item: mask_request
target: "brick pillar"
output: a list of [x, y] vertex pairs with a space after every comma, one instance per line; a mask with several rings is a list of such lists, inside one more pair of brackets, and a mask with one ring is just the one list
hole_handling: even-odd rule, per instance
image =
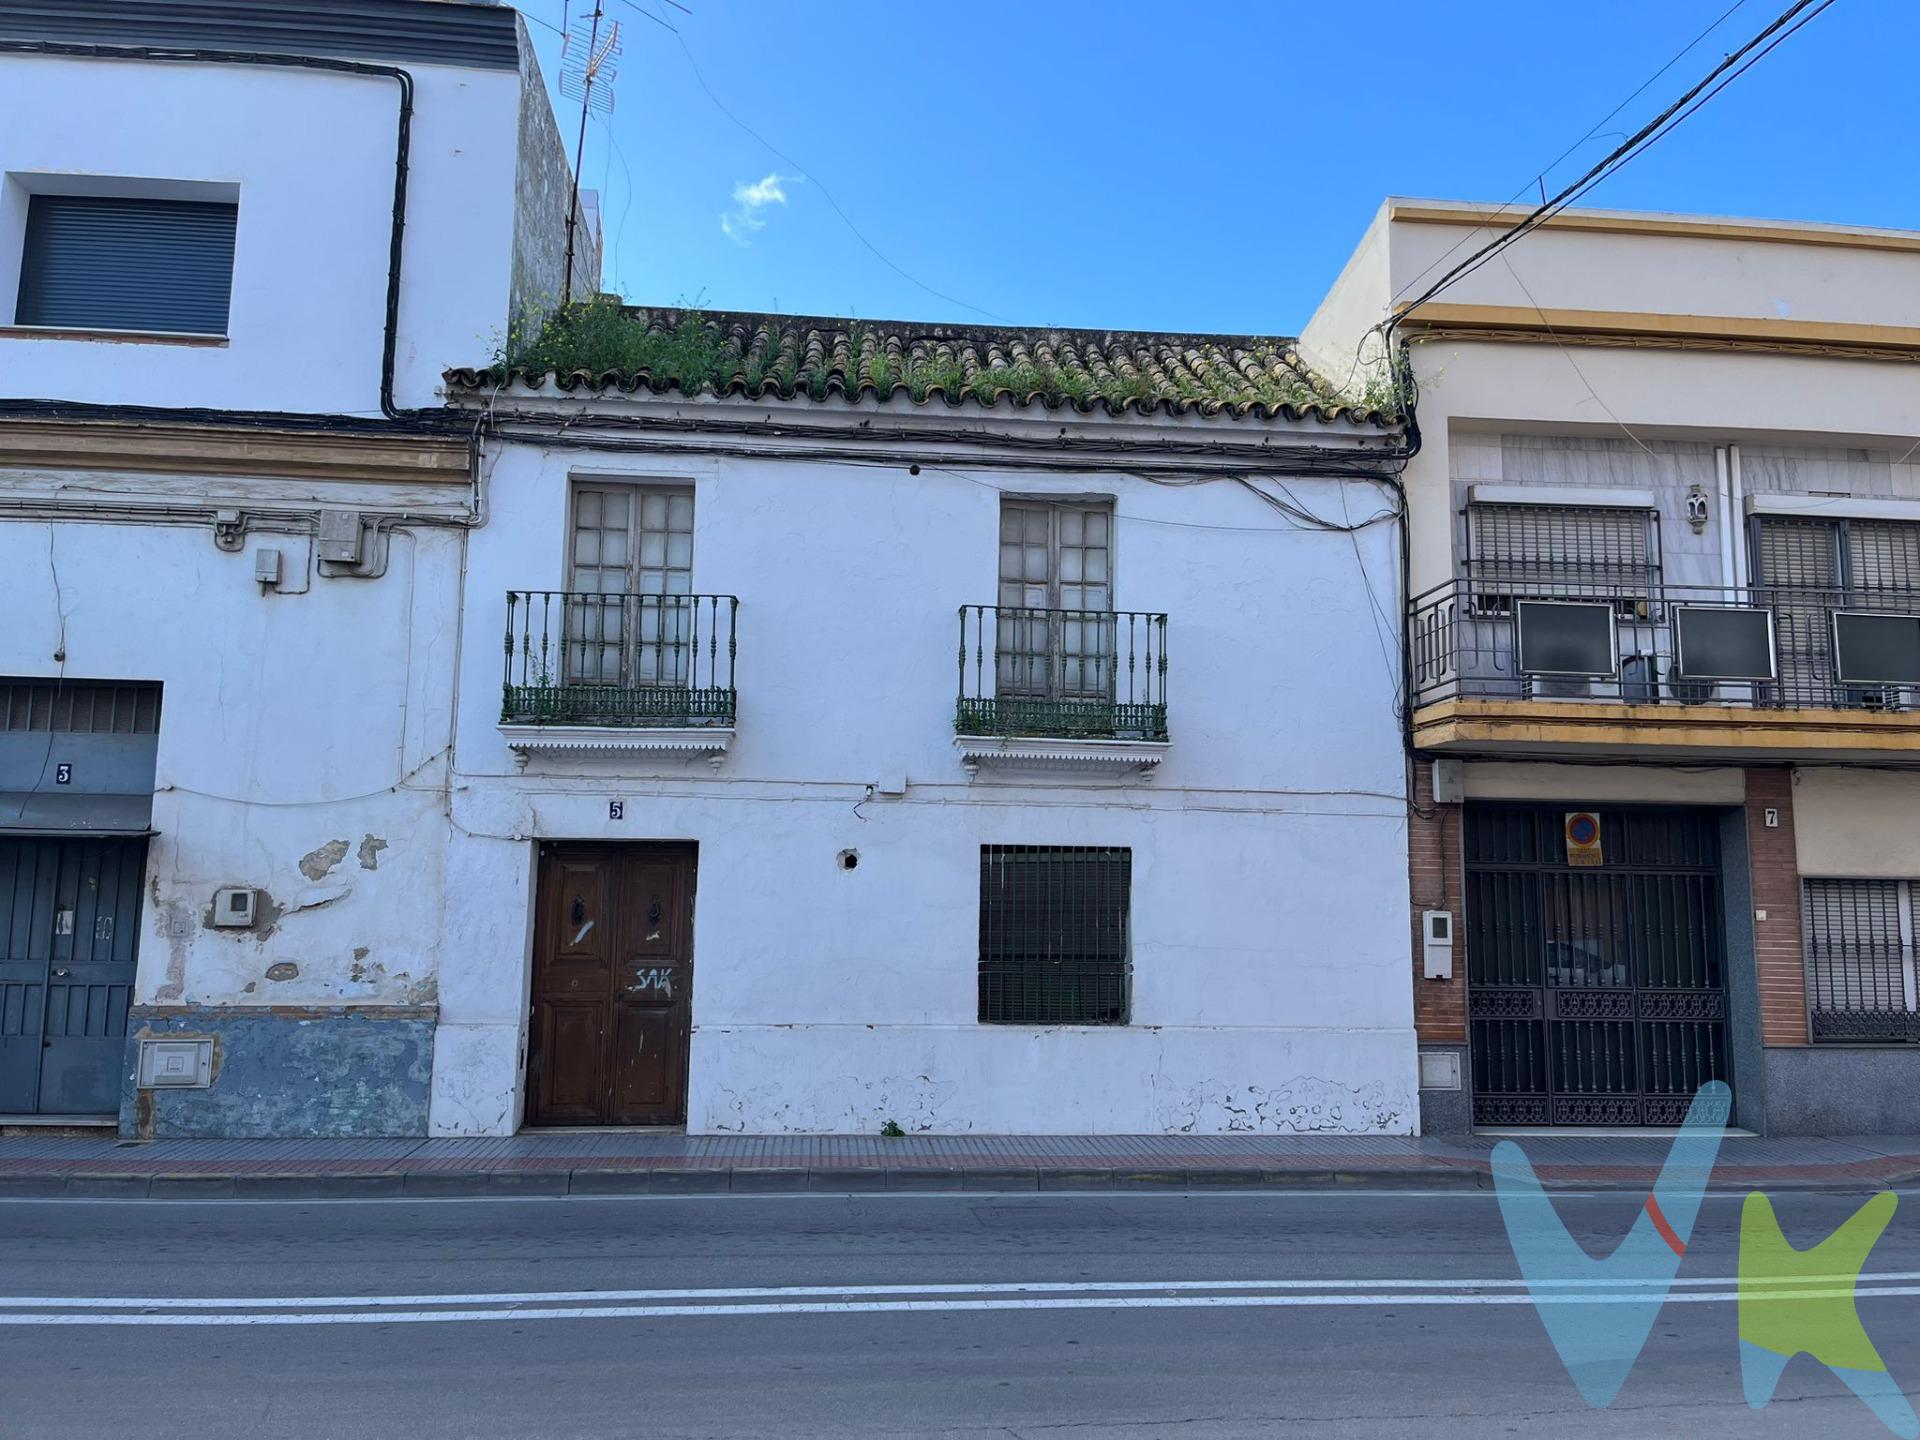
[[[1431, 757], [1415, 757], [1413, 780], [1414, 810], [1409, 819], [1409, 867], [1415, 1024], [1418, 1041], [1433, 1044], [1466, 1044], [1466, 952], [1463, 919], [1462, 808], [1459, 804], [1436, 805], [1433, 799]], [[1454, 978], [1448, 982], [1423, 978], [1422, 911], [1442, 908], [1454, 914]]]
[[[1754, 917], [1755, 957], [1763, 1044], [1769, 1046], [1801, 1046], [1809, 1044], [1801, 908], [1801, 888], [1797, 865], [1790, 766], [1746, 771], [1746, 814]], [[1766, 825], [1766, 811], [1777, 811], [1778, 826]]]

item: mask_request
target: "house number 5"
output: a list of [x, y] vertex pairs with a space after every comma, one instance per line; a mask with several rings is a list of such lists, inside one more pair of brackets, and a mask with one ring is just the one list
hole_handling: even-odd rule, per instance
[[624, 801], [619, 799], [609, 800], [608, 809], [609, 819], [613, 821], [619, 821], [624, 819]]

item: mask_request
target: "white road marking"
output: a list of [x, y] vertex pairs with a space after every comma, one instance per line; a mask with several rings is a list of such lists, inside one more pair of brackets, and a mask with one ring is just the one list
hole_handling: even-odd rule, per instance
[[[409, 1310], [217, 1313], [0, 1313], [0, 1326], [228, 1326], [376, 1324], [829, 1314], [974, 1312], [1016, 1310], [1352, 1307], [1640, 1303], [1646, 1296], [1626, 1294], [1533, 1297], [1526, 1294], [1323, 1294], [1100, 1296], [1029, 1296], [1021, 1298], [835, 1301], [831, 1300], [741, 1304], [666, 1304], [519, 1309]], [[1666, 1298], [1671, 1303], [1731, 1303], [1741, 1298], [1733, 1291], [1677, 1293]], [[1838, 1298], [1857, 1293], [1845, 1288], [1763, 1296], [1768, 1299]], [[1859, 1290], [1859, 1298], [1920, 1295], [1920, 1286]]]
[[[1376, 1279], [1165, 1280], [837, 1285], [454, 1293], [371, 1296], [223, 1297], [0, 1297], [0, 1310], [40, 1309], [201, 1310], [401, 1308], [455, 1306], [757, 1300], [775, 1301], [854, 1296], [966, 1296], [1222, 1292], [1476, 1291], [1524, 1289], [1528, 1282], [1515, 1278], [1380, 1278]], [[1615, 1290], [1645, 1292], [1665, 1288], [1634, 1279], [1578, 1278], [1553, 1284], [1553, 1291]], [[1772, 1286], [1844, 1285], [1852, 1275], [1781, 1277]], [[1920, 1281], [1920, 1272], [1873, 1272], [1857, 1277], [1864, 1285]], [[1730, 1287], [1738, 1284], [1735, 1276], [1677, 1277], [1674, 1287]]]
[[[832, 1190], [637, 1194], [302, 1196], [296, 1199], [266, 1198], [59, 1196], [0, 1195], [0, 1206], [140, 1206], [201, 1207], [370, 1206], [549, 1205], [555, 1202], [684, 1206], [717, 1203], [782, 1205], [804, 1200], [915, 1203], [962, 1201], [967, 1204], [1125, 1202], [1312, 1202], [1330, 1199], [1496, 1201], [1494, 1190], [1343, 1187], [1335, 1190], [1287, 1186], [1272, 1188], [1100, 1190], [1043, 1191], [1027, 1190]], [[1549, 1192], [1556, 1201], [1644, 1199], [1645, 1190], [1554, 1189]], [[1863, 1196], [1882, 1187], [1837, 1182], [1834, 1187], [1794, 1192], [1824, 1196]], [[1713, 1191], [1703, 1196], [1703, 1203], [1744, 1203], [1745, 1191]], [[1897, 1196], [1920, 1196], [1920, 1187], [1888, 1187]]]
[[[1730, 1303], [1743, 1299], [1737, 1289], [1679, 1288], [1663, 1295], [1661, 1287], [1625, 1282], [1617, 1289], [1554, 1287], [1535, 1295], [1513, 1280], [1457, 1281], [1403, 1279], [1371, 1281], [1086, 1282], [904, 1286], [889, 1285], [582, 1292], [504, 1292], [495, 1294], [361, 1297], [73, 1297], [0, 1297], [0, 1326], [220, 1326], [420, 1323], [890, 1313], [941, 1313], [1025, 1310], [1470, 1306], [1547, 1304]], [[1920, 1278], [1910, 1271], [1866, 1275], [1857, 1289], [1844, 1276], [1806, 1277], [1799, 1283], [1748, 1292], [1748, 1303], [1831, 1298], [1912, 1297], [1920, 1294], [1920, 1285], [1888, 1285], [1886, 1281]], [[1680, 1287], [1728, 1286], [1732, 1277], [1700, 1277], [1679, 1281]]]

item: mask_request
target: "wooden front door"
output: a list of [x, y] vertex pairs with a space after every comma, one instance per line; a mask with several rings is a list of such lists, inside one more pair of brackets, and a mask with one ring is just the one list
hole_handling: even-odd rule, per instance
[[679, 1125], [686, 1119], [696, 848], [690, 844], [555, 844], [542, 845], [538, 878], [528, 1085], [529, 1125]]

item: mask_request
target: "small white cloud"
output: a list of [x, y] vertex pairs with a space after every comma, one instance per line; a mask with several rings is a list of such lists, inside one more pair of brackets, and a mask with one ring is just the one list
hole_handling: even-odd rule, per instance
[[787, 201], [786, 184], [797, 183], [800, 177], [784, 177], [776, 173], [770, 173], [756, 182], [739, 182], [732, 191], [733, 208], [719, 216], [722, 232], [742, 246], [750, 244], [752, 235], [764, 228], [767, 222], [765, 211], [769, 205], [785, 205]]

